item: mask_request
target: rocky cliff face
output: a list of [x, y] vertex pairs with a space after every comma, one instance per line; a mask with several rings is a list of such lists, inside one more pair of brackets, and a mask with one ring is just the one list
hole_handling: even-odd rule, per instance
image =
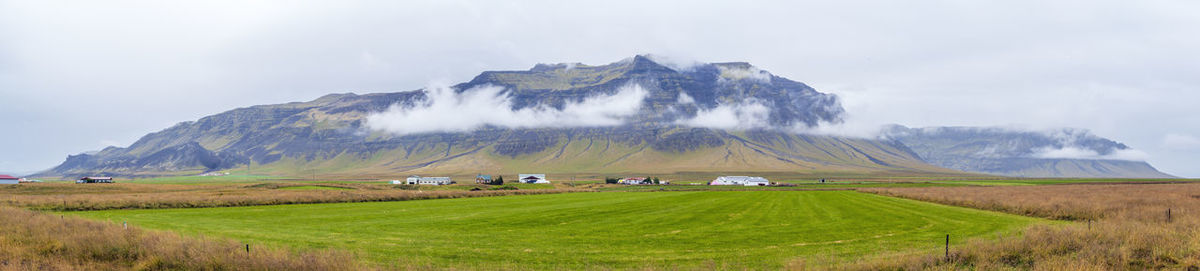
[[1138, 160], [1137, 153], [1124, 144], [1096, 136], [1085, 130], [1073, 129], [1062, 129], [1051, 131], [1025, 131], [1001, 128], [961, 127], [945, 127], [911, 128], [900, 126], [894, 126], [884, 130], [884, 137], [902, 142], [927, 161], [938, 166], [965, 171], [1017, 177], [1091, 177], [1124, 178], [1173, 178], [1173, 176], [1160, 172], [1145, 162]]

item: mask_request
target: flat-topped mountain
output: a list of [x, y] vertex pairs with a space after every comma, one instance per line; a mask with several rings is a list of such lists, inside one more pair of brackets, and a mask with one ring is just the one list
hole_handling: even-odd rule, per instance
[[[700, 172], [900, 171], [951, 172], [927, 164], [899, 142], [793, 134], [773, 127], [806, 127], [839, 122], [843, 112], [835, 96], [821, 93], [804, 84], [771, 74], [744, 63], [714, 63], [672, 68], [643, 55], [605, 65], [540, 64], [527, 71], [487, 71], [469, 81], [449, 87], [448, 95], [431, 88], [396, 93], [327, 95], [312, 101], [241, 108], [190, 121], [147, 135], [126, 148], [110, 147], [96, 153], [72, 155], [61, 165], [41, 174], [72, 176], [99, 174], [118, 175], [159, 175], [188, 174], [253, 165], [256, 172], [318, 172], [324, 174], [418, 174], [533, 171], [555, 173], [643, 172], [647, 173]], [[460, 129], [418, 129], [422, 119], [410, 121], [388, 119], [386, 112], [403, 114], [490, 90], [483, 104], [450, 104], [488, 106], [491, 111], [531, 112], [530, 118], [550, 117], [543, 123], [505, 125], [504, 119]], [[610, 104], [588, 105], [591, 101], [621, 95], [635, 97], [635, 105], [605, 117], [610, 123], [579, 124]], [[464, 116], [468, 106], [441, 114]], [[732, 119], [738, 130], [722, 129]]]
[[[365, 94], [330, 94], [312, 101], [240, 108], [186, 122], [144, 136], [128, 147], [110, 147], [97, 152], [69, 156], [64, 163], [38, 175], [51, 176], [113, 175], [124, 176], [183, 175], [250, 166], [255, 173], [347, 175], [465, 174], [482, 172], [607, 173], [746, 172], [815, 173], [821, 172], [963, 174], [956, 170], [1021, 176], [1080, 175], [1064, 170], [1033, 173], [1028, 165], [1014, 170], [1011, 163], [1029, 163], [1025, 160], [982, 160], [970, 155], [959, 155], [959, 147], [937, 147], [945, 138], [893, 128], [889, 137], [870, 139], [799, 134], [804, 128], [841, 123], [844, 112], [837, 97], [742, 62], [672, 64], [647, 56], [637, 56], [605, 65], [541, 64], [524, 71], [486, 71], [469, 81], [451, 86], [436, 86], [405, 92]], [[1086, 171], [1096, 176], [1115, 172], [1114, 176], [1156, 176], [1145, 170]], [[1124, 167], [1133, 165], [1110, 161], [1086, 160]]]

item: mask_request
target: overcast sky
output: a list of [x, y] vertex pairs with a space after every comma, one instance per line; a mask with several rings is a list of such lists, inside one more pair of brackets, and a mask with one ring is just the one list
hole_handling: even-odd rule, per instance
[[326, 1], [324, 6], [265, 1], [61, 1], [0, 1], [0, 172], [25, 173], [53, 167], [69, 155], [113, 145], [126, 146], [147, 133], [237, 107], [314, 99], [327, 93], [407, 91], [431, 85], [466, 81], [481, 71], [527, 69], [538, 63], [577, 62], [602, 65], [645, 52], [706, 62], [747, 61], [771, 73], [809, 84], [820, 91], [840, 95], [853, 124], [897, 123], [909, 126], [1011, 126], [1035, 129], [1059, 127], [1084, 128], [1148, 153], [1148, 162], [1170, 174], [1200, 178], [1200, 60], [1200, 1], [820, 1], [815, 3], [742, 1], [687, 1], [652, 3], [648, 1], [393, 1]]

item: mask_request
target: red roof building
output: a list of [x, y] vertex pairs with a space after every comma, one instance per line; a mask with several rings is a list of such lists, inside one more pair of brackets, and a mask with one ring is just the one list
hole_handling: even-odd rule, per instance
[[19, 178], [8, 175], [4, 175], [0, 174], [0, 184], [18, 184], [20, 179]]

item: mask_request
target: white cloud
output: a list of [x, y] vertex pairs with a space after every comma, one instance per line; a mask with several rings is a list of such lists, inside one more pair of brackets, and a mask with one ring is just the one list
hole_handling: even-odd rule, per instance
[[741, 80], [746, 79], [753, 80], [765, 83], [769, 83], [771, 79], [771, 74], [752, 66], [748, 68], [729, 68], [721, 66], [717, 66], [721, 72], [719, 80]]
[[442, 86], [434, 86], [426, 88], [427, 99], [414, 106], [406, 107], [399, 104], [394, 105], [385, 111], [367, 116], [365, 125], [368, 129], [385, 131], [400, 135], [433, 132], [459, 132], [468, 131], [487, 126], [512, 128], [563, 127], [588, 127], [621, 125], [627, 117], [637, 114], [648, 92], [639, 85], [633, 84], [621, 88], [615, 94], [589, 97], [579, 101], [568, 101], [561, 109], [540, 105], [513, 110], [511, 97], [507, 95], [503, 88], [495, 86], [485, 86], [473, 88], [457, 93], [453, 88]]
[[1200, 150], [1200, 138], [1195, 137], [1190, 135], [1173, 133], [1168, 133], [1163, 137], [1161, 145], [1166, 149], [1187, 151], [1192, 150]]
[[835, 123], [821, 122], [818, 126], [812, 127], [808, 127], [800, 126], [793, 128], [793, 132], [806, 134], [836, 136], [860, 138], [877, 138], [881, 136], [881, 130], [888, 124], [872, 122], [863, 119], [848, 117], [847, 120], [840, 123]]
[[677, 99], [677, 103], [680, 104], [695, 104], [695, 102], [694, 98], [684, 92], [681, 91], [678, 96]]
[[1034, 150], [1033, 157], [1037, 158], [1056, 159], [1080, 159], [1103, 160], [1116, 160], [1143, 161], [1148, 158], [1148, 154], [1142, 151], [1133, 149], [1116, 149], [1106, 155], [1102, 155], [1093, 150], [1074, 146], [1065, 146], [1061, 148], [1047, 147]]
[[769, 111], [768, 107], [754, 100], [749, 100], [745, 102], [734, 104], [722, 104], [710, 109], [702, 109], [698, 111], [696, 116], [691, 118], [676, 120], [676, 124], [698, 127], [709, 128], [739, 130], [762, 128], [769, 128]]
[[704, 63], [690, 58], [672, 55], [671, 56], [659, 54], [649, 54], [645, 56], [654, 62], [672, 69], [679, 72], [685, 72], [692, 71], [699, 66], [704, 65]]

